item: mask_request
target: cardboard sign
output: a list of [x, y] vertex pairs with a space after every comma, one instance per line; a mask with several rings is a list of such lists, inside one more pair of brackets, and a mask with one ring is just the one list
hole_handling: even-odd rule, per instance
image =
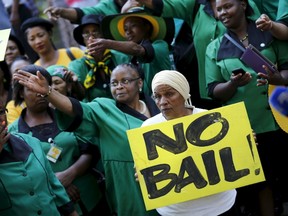
[[5, 56], [6, 49], [9, 37], [11, 29], [3, 29], [5, 30], [0, 30], [0, 61], [3, 61]]
[[145, 204], [147, 210], [199, 198], [232, 189], [259, 182], [266, 180], [265, 179], [249, 120], [244, 103], [239, 103], [180, 118], [127, 131], [128, 136], [139, 179], [141, 189]]

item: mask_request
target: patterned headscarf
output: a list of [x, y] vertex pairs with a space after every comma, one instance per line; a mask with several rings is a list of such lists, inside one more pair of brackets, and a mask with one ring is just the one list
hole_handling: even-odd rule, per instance
[[152, 91], [154, 92], [156, 87], [160, 85], [168, 85], [175, 89], [176, 90], [182, 95], [185, 100], [185, 105], [186, 107], [190, 107], [193, 105], [192, 104], [189, 92], [190, 92], [190, 87], [188, 82], [184, 75], [183, 76], [180, 72], [172, 70], [164, 70], [159, 72], [157, 72], [152, 81]]

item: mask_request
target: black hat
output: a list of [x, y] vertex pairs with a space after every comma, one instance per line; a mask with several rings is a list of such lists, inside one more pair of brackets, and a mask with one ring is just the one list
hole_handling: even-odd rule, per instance
[[16, 43], [17, 46], [21, 55], [25, 55], [25, 50], [21, 42], [15, 35], [11, 34], [9, 36], [9, 40], [11, 40]]
[[53, 23], [48, 20], [47, 20], [43, 18], [36, 17], [32, 17], [28, 19], [23, 22], [21, 26], [21, 31], [24, 32], [29, 28], [37, 26], [41, 26], [45, 28], [48, 31], [52, 30], [53, 26], [54, 26]]
[[73, 34], [74, 38], [78, 44], [85, 46], [84, 40], [82, 34], [83, 29], [86, 25], [91, 24], [99, 25], [99, 30], [102, 21], [104, 17], [103, 15], [96, 15], [92, 14], [90, 15], [86, 15], [82, 17], [81, 24], [76, 27], [73, 31]]
[[175, 30], [175, 26], [173, 18], [166, 18], [155, 16], [151, 14], [146, 11], [141, 7], [136, 7], [129, 9], [127, 13], [123, 13], [105, 16], [102, 22], [101, 28], [104, 38], [117, 40], [120, 41], [126, 41], [125, 35], [124, 24], [125, 19], [129, 17], [139, 17], [144, 19], [151, 23], [153, 27], [153, 31], [150, 39], [153, 41], [156, 40], [165, 40], [169, 45], [173, 41]]

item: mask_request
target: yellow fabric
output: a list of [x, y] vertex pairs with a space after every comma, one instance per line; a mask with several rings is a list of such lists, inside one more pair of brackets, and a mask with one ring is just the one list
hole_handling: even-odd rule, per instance
[[9, 101], [6, 107], [7, 111], [8, 109], [7, 117], [7, 121], [8, 125], [10, 124], [20, 117], [21, 112], [26, 106], [25, 102], [23, 102], [20, 106], [16, 106], [15, 108], [14, 104], [14, 100], [10, 100], [12, 101]]
[[[58, 59], [55, 65], [62, 65], [68, 67], [68, 65], [71, 61], [70, 57], [68, 56], [66, 52], [66, 48], [60, 48], [62, 49], [58, 49], [59, 55]], [[76, 59], [80, 58], [84, 56], [84, 51], [77, 47], [70, 47], [71, 52], [75, 58]], [[39, 66], [43, 66], [40, 63], [40, 62], [39, 58], [34, 64]]]
[[[273, 115], [276, 121], [280, 127], [281, 129], [287, 133], [288, 133], [288, 118], [280, 113], [276, 110], [270, 105]], [[269, 97], [277, 86], [271, 85], [269, 85], [268, 89], [268, 93]]]
[[97, 62], [93, 59], [95, 58], [85, 53], [84, 58], [85, 56], [85, 63], [91, 68], [86, 77], [84, 81], [84, 87], [87, 89], [91, 87], [95, 84], [96, 78], [96, 73], [98, 70], [99, 69], [103, 69], [106, 75], [110, 76], [111, 75], [111, 71], [108, 66], [109, 63], [111, 59], [111, 54], [110, 50], [106, 49], [104, 53], [103, 61]]

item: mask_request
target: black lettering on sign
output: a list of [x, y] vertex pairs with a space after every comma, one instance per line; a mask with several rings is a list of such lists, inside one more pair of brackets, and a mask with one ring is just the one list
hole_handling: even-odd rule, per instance
[[[170, 169], [170, 165], [168, 164], [162, 164], [150, 167], [149, 167], [140, 171], [144, 178], [149, 196], [150, 199], [154, 199], [163, 196], [171, 191], [171, 190], [175, 185], [177, 182], [177, 175], [173, 173], [169, 173]], [[164, 180], [171, 180], [166, 186], [161, 189], [157, 189], [157, 187], [156, 183], [163, 181]], [[154, 172], [158, 172], [161, 171], [159, 174], [154, 175]]]
[[[221, 117], [221, 113], [217, 112], [209, 114], [200, 117], [194, 121], [190, 124], [186, 131], [186, 137], [189, 142], [194, 145], [197, 146], [201, 147], [213, 145], [223, 139], [227, 133], [229, 129], [229, 123], [225, 118]], [[201, 140], [200, 137], [204, 130], [208, 128], [210, 126], [217, 123], [221, 123], [222, 124], [222, 128], [220, 132], [214, 137], [208, 140]]]
[[[253, 149], [252, 144], [251, 136], [249, 133], [246, 137], [246, 138], [248, 142], [252, 157], [253, 157], [253, 161], [255, 161], [253, 150], [252, 147]], [[256, 174], [254, 175], [259, 175], [261, 173], [261, 169], [260, 168], [256, 168], [254, 172]], [[254, 137], [253, 138], [254, 140]]]
[[[187, 140], [192, 144], [196, 146], [202, 147], [212, 145], [220, 141], [224, 138], [227, 133], [229, 129], [229, 123], [225, 118], [221, 117], [221, 113], [217, 112], [209, 114], [200, 117], [191, 123], [188, 127], [186, 131], [186, 139], [184, 133], [183, 124], [181, 123], [174, 125], [173, 127], [175, 138], [174, 140], [166, 135], [158, 129], [147, 132], [142, 135], [145, 141], [148, 159], [151, 160], [157, 159], [159, 156], [156, 147], [157, 146], [170, 152], [174, 154], [178, 154], [183, 152], [187, 150]], [[201, 140], [200, 137], [204, 130], [216, 123], [221, 123], [222, 127], [221, 131], [214, 137], [208, 140]]]
[[[175, 188], [175, 192], [180, 193], [182, 188], [189, 184], [194, 183], [196, 188], [201, 189], [199, 188], [203, 188], [207, 185], [207, 181], [204, 178], [194, 161], [191, 156], [184, 158], [181, 165], [178, 177], [178, 181]], [[184, 178], [185, 173], [189, 174], [188, 175], [188, 177]]]
[[224, 171], [225, 176], [225, 180], [229, 182], [233, 182], [245, 176], [250, 174], [250, 170], [246, 168], [247, 169], [244, 169], [236, 171], [235, 168], [232, 156], [232, 152], [230, 147], [227, 147], [220, 150], [220, 156], [222, 164]]
[[187, 150], [187, 145], [186, 140], [184, 134], [183, 124], [181, 123], [174, 125], [173, 128], [176, 140], [174, 140], [169, 137], [163, 133], [159, 130], [158, 129], [147, 132], [143, 134], [146, 146], [147, 154], [149, 160], [153, 160], [159, 157], [159, 155], [156, 149], [156, 146], [160, 147], [172, 153], [177, 154], [181, 153]]
[[214, 151], [210, 150], [202, 154], [202, 157], [205, 167], [209, 182], [209, 185], [214, 185], [220, 182], [220, 179], [219, 174], [216, 163], [215, 155]]
[[[202, 189], [208, 185], [207, 181], [198, 168], [192, 157], [188, 156], [182, 160], [182, 161], [178, 175], [174, 173], [169, 172], [171, 168], [169, 164], [161, 164], [152, 166], [139, 171], [143, 175], [147, 190], [150, 199], [154, 199], [165, 195], [171, 191], [175, 186], [174, 191], [179, 194], [183, 188], [188, 185], [195, 184], [196, 189]], [[225, 180], [228, 182], [233, 182], [250, 174], [249, 168], [238, 170], [235, 169], [231, 148], [227, 147], [220, 150], [219, 152], [221, 160], [224, 173]], [[220, 182], [220, 178], [216, 163], [215, 156], [215, 152], [211, 151], [206, 152], [202, 154], [202, 158], [204, 163], [207, 176], [209, 181], [209, 185], [215, 185]], [[167, 185], [159, 189], [157, 187], [157, 183], [167, 180], [168, 181]], [[186, 173], [187, 177], [184, 177]]]
[[[194, 183], [196, 188], [200, 189], [205, 187], [207, 184], [207, 182], [199, 170], [197, 166], [191, 156], [190, 156], [183, 159], [182, 162], [179, 173], [179, 176], [173, 173], [169, 173], [170, 169], [170, 165], [166, 164], [157, 165], [150, 167], [144, 169], [140, 171], [144, 178], [144, 179], [150, 199], [154, 199], [165, 195], [171, 191], [174, 186], [175, 188], [175, 192], [180, 193], [182, 188], [190, 184]], [[158, 189], [156, 184], [165, 180], [171, 180], [164, 188]], [[188, 175], [185, 179], [184, 176], [186, 171]], [[161, 172], [159, 173], [154, 175], [155, 172]]]
[[[196, 189], [201, 189], [207, 187], [207, 185], [215, 185], [222, 181], [219, 173], [219, 169], [222, 164], [225, 181], [230, 182], [234, 182], [250, 174], [250, 170], [247, 168], [236, 170], [233, 159], [232, 151], [231, 147], [225, 147], [216, 152], [210, 149], [203, 153], [202, 154], [202, 162], [205, 166], [205, 170], [200, 170], [191, 155], [182, 159], [178, 174], [170, 172], [171, 168], [169, 164], [158, 164], [139, 171], [143, 175], [147, 190], [150, 199], [154, 199], [165, 195], [170, 192], [173, 188], [176, 193], [180, 193], [183, 188], [194, 183]], [[157, 129], [144, 133], [143, 136], [145, 142], [148, 160], [153, 160], [158, 158], [157, 146], [174, 154], [179, 154], [185, 152], [188, 148], [187, 141], [191, 144], [200, 147], [210, 146], [218, 143], [225, 137], [229, 129], [229, 122], [218, 112], [214, 112], [200, 117], [190, 123], [185, 133], [184, 132], [183, 123], [173, 124], [173, 128], [175, 139], [173, 139]], [[200, 138], [203, 132], [213, 124], [221, 124], [221, 131], [213, 137], [206, 140]], [[247, 139], [253, 157], [251, 136], [247, 135]], [[216, 164], [216, 154], [221, 160], [221, 164]], [[159, 188], [159, 183], [166, 186]]]

